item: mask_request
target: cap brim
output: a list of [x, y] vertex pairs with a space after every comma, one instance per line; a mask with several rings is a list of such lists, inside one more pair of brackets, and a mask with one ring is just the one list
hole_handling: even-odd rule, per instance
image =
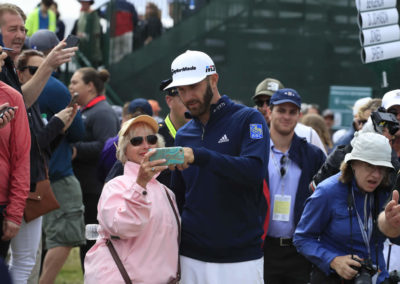
[[301, 108], [301, 106], [293, 101], [294, 100], [284, 99], [283, 100], [273, 101], [275, 102], [270, 102], [270, 104], [275, 105], [277, 105], [285, 103], [291, 103], [295, 105], [300, 108]]
[[391, 107], [396, 105], [400, 105], [400, 98], [396, 98], [392, 100], [391, 99], [390, 104], [389, 102], [387, 106], [385, 106], [386, 111], [387, 110]]
[[125, 136], [128, 130], [135, 124], [141, 122], [148, 124], [154, 131], [156, 134], [158, 131], [159, 127], [157, 122], [155, 119], [148, 115], [140, 115], [138, 116], [133, 118], [127, 121], [123, 124], [121, 129], [119, 133], [119, 136]]
[[385, 161], [372, 161], [362, 158], [358, 157], [354, 157], [350, 154], [352, 153], [347, 153], [349, 154], [346, 154], [344, 161], [346, 163], [353, 160], [357, 160], [365, 162], [375, 166], [381, 166], [389, 168], [394, 169], [392, 163]]
[[273, 93], [273, 92], [268, 93], [266, 92], [260, 92], [256, 94], [251, 98], [254, 99], [259, 96], [263, 96], [261, 95], [272, 97]]
[[184, 86], [195, 84], [203, 80], [208, 76], [206, 75], [200, 77], [180, 78], [175, 80], [174, 78], [172, 82], [172, 83], [168, 85], [168, 86], [164, 88], [164, 91], [168, 89], [173, 87]]

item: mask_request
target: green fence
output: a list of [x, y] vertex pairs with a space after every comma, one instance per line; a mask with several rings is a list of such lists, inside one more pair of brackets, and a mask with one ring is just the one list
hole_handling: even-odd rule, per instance
[[273, 77], [282, 81], [284, 85], [298, 90], [304, 101], [318, 103], [323, 107], [327, 107], [330, 85], [372, 87], [374, 97], [382, 95], [385, 90], [381, 88], [380, 74], [383, 69], [387, 71], [390, 89], [400, 88], [400, 80], [396, 78], [400, 71], [398, 59], [372, 65], [362, 65], [360, 58], [360, 44], [358, 38], [357, 13], [354, 0], [213, 0], [196, 14], [182, 21], [146, 46], [123, 58], [119, 63], [107, 67], [111, 73], [111, 87], [122, 101], [127, 101], [137, 97], [155, 98], [163, 102], [158, 87], [160, 80], [170, 77], [170, 64], [176, 56], [188, 49], [201, 50], [207, 53], [213, 58], [220, 76], [219, 91], [250, 106], [250, 99], [257, 84], [266, 77]]

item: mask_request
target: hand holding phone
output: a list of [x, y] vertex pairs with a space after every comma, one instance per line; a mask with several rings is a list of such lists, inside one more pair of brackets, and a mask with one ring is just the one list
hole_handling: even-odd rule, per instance
[[66, 47], [64, 48], [68, 48], [78, 46], [80, 41], [79, 37], [78, 37], [74, 35], [70, 34], [65, 41], [66, 43]]
[[0, 110], [0, 118], [3, 118], [6, 112], [10, 110], [15, 110], [15, 108], [13, 107], [4, 107], [4, 108]]
[[166, 165], [183, 164], [184, 162], [184, 152], [182, 147], [164, 147], [166, 148], [162, 148], [150, 149], [150, 151], [153, 150], [157, 151], [151, 156], [149, 158], [150, 161], [164, 159], [167, 161], [164, 163], [159, 165]]
[[79, 93], [75, 92], [73, 95], [69, 104], [67, 107], [73, 107], [76, 102], [77, 104], [77, 101], [79, 97]]

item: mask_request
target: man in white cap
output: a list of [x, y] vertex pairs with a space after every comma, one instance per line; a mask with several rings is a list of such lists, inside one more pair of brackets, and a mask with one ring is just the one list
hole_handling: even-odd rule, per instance
[[177, 131], [175, 141], [176, 145], [185, 147], [185, 162], [172, 175], [172, 188], [175, 192], [182, 219], [182, 237], [180, 249], [182, 272], [182, 283], [231, 283], [263, 283], [263, 262], [262, 241], [264, 216], [266, 216], [266, 206], [263, 194], [263, 181], [267, 171], [268, 163], [269, 135], [265, 120], [257, 110], [233, 103], [227, 96], [221, 96], [217, 87], [219, 77], [212, 59], [203, 52], [189, 50], [179, 56], [171, 63], [172, 81], [165, 89], [176, 87], [183, 103], [189, 111], [193, 119]]
[[[382, 105], [386, 110], [386, 111], [395, 115], [398, 121], [400, 121], [400, 89], [396, 89], [398, 90], [393, 90], [388, 92], [383, 96], [382, 101]], [[400, 157], [400, 139], [397, 137], [400, 136], [400, 132], [395, 133], [396, 138], [394, 141], [392, 146], [396, 152], [398, 157]]]

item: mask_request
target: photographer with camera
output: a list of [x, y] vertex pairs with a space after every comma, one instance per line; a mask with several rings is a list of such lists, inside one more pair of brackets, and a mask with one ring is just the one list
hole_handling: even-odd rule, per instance
[[389, 276], [385, 266], [385, 262], [383, 254], [383, 243], [387, 237], [379, 231], [377, 224], [377, 218], [387, 200], [390, 195], [389, 184], [389, 172], [394, 169], [390, 159], [392, 151], [388, 139], [382, 135], [375, 133], [357, 132], [351, 142], [352, 149], [350, 153], [347, 153], [338, 173], [319, 184], [312, 196], [308, 199], [300, 221], [296, 229], [294, 237], [294, 243], [298, 251], [310, 260], [315, 265], [311, 277], [311, 283], [371, 283], [371, 277], [379, 271], [376, 283], [384, 283]]

